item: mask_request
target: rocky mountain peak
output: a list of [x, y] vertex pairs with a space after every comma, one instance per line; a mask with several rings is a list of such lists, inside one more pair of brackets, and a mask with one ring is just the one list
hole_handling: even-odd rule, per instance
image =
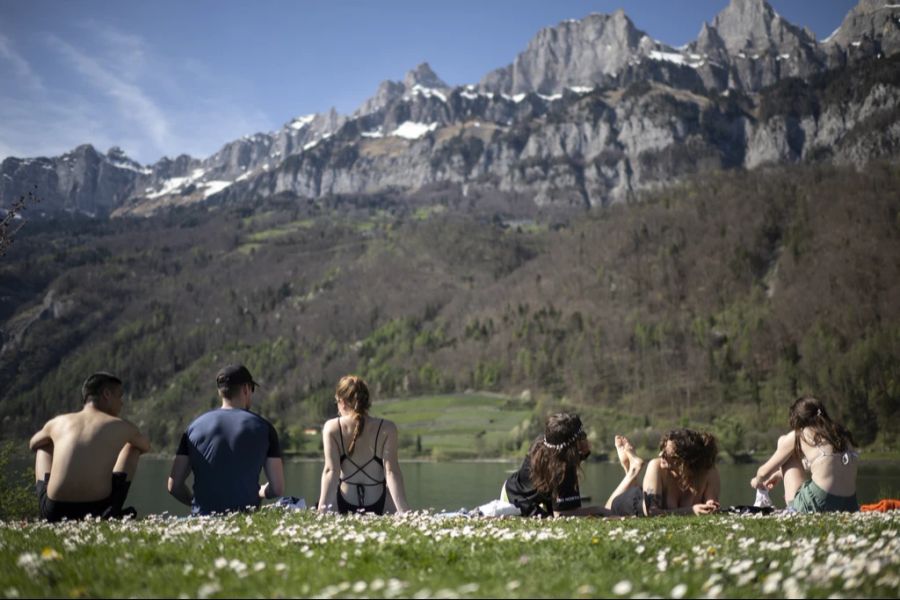
[[728, 52], [733, 55], [743, 51], [763, 51], [774, 48], [781, 50], [796, 47], [800, 45], [814, 43], [806, 31], [791, 24], [780, 16], [765, 0], [734, 0], [713, 19], [712, 25], [721, 37]]
[[704, 23], [698, 36], [692, 46], [696, 52], [708, 55], [717, 59], [720, 59], [723, 53], [727, 53], [727, 49], [724, 41], [715, 27], [711, 27], [708, 23]]
[[861, 44], [875, 44], [878, 51], [885, 55], [891, 55], [900, 51], [900, 4], [892, 0], [861, 0], [847, 15], [838, 30], [825, 41], [843, 48], [857, 47]]
[[381, 82], [375, 94], [364, 102], [355, 112], [353, 116], [357, 117], [374, 113], [414, 91], [415, 87], [430, 89], [449, 89], [448, 85], [435, 73], [427, 62], [423, 62], [413, 69], [407, 72], [402, 82], [387, 80]]
[[592, 14], [580, 20], [567, 20], [554, 27], [543, 28], [529, 43], [525, 51], [519, 54], [511, 65], [491, 72], [480, 82], [480, 87], [488, 91], [514, 94], [531, 92], [558, 93], [566, 87], [594, 85], [604, 83], [641, 55], [649, 51], [652, 42], [646, 34], [636, 28], [624, 11], [619, 10], [612, 14]]
[[418, 85], [427, 88], [448, 88], [447, 84], [438, 77], [427, 62], [423, 62], [413, 69], [408, 72], [403, 80], [403, 84], [407, 90], [411, 90], [414, 86]]

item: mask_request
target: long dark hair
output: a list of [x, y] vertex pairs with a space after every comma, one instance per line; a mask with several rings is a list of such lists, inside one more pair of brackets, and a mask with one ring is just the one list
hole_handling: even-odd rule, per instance
[[802, 456], [800, 441], [803, 429], [807, 428], [811, 430], [813, 437], [811, 441], [812, 445], [817, 446], [825, 442], [831, 445], [833, 452], [842, 453], [851, 450], [856, 444], [850, 432], [840, 424], [831, 420], [823, 403], [817, 399], [808, 396], [797, 398], [790, 408], [789, 415], [790, 426], [795, 432], [796, 441], [795, 446], [797, 453]]
[[348, 375], [341, 378], [334, 394], [352, 410], [354, 422], [354, 431], [347, 450], [348, 455], [352, 454], [358, 439], [363, 430], [366, 416], [371, 405], [368, 387], [362, 378], [352, 375]]
[[567, 473], [577, 469], [582, 460], [577, 441], [586, 437], [580, 418], [575, 414], [560, 413], [551, 415], [547, 418], [544, 435], [537, 438], [529, 451], [531, 482], [537, 492], [544, 494], [553, 494], [561, 485]]
[[[716, 440], [712, 434], [688, 429], [676, 429], [668, 432], [661, 437], [660, 444], [660, 450], [669, 465], [671, 471], [683, 489], [689, 489], [696, 492], [695, 481], [698, 475], [707, 471], [714, 467], [716, 463], [718, 450]], [[667, 455], [667, 445], [670, 440], [674, 446], [674, 454]]]

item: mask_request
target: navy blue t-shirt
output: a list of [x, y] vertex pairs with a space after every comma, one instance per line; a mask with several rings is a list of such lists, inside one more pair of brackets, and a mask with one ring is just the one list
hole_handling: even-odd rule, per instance
[[256, 414], [242, 409], [216, 409], [201, 415], [189, 425], [180, 442], [177, 454], [188, 456], [194, 476], [192, 514], [207, 514], [214, 512], [241, 510], [248, 506], [259, 506], [259, 475], [269, 457], [282, 457], [275, 429], [268, 421]]

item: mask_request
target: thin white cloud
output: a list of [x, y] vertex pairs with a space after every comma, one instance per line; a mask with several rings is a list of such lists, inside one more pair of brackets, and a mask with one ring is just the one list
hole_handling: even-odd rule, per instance
[[164, 148], [171, 142], [170, 124], [164, 113], [148, 95], [137, 85], [127, 80], [121, 75], [106, 68], [99, 61], [55, 35], [48, 35], [50, 41], [76, 68], [100, 94], [104, 94], [112, 98], [118, 107], [121, 116], [136, 123], [157, 147]]
[[11, 41], [4, 34], [0, 33], [0, 57], [10, 63], [19, 78], [35, 91], [41, 92], [45, 89], [42, 80], [34, 71], [28, 61], [15, 50]]
[[87, 20], [77, 25], [85, 34], [79, 38], [63, 37], [58, 33], [37, 32], [30, 37], [53, 51], [29, 63], [25, 48], [15, 48], [8, 37], [0, 37], [0, 71], [6, 61], [13, 65], [13, 75], [40, 83], [42, 75], [45, 85], [0, 86], [0, 161], [6, 156], [30, 157], [59, 155], [88, 142], [102, 152], [114, 145], [121, 146], [130, 156], [147, 165], [165, 155], [174, 156], [184, 153], [200, 158], [211, 155], [223, 145], [245, 134], [270, 130], [276, 122], [257, 107], [240, 105], [230, 93], [235, 85], [232, 72], [226, 80], [205, 63], [190, 57], [179, 57], [175, 63], [138, 36], [118, 30], [96, 20]]

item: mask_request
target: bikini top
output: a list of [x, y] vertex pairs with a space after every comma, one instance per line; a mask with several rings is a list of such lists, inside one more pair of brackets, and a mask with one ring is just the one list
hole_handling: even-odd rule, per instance
[[814, 457], [812, 461], [808, 461], [806, 457], [801, 458], [805, 470], [810, 471], [812, 466], [824, 458], [837, 457], [841, 457], [841, 463], [844, 465], [848, 465], [852, 459], [858, 459], [859, 455], [855, 450], [851, 450], [840, 453], [831, 452], [829, 453], [824, 450], [821, 445], [813, 447], [821, 453], [818, 456]]

